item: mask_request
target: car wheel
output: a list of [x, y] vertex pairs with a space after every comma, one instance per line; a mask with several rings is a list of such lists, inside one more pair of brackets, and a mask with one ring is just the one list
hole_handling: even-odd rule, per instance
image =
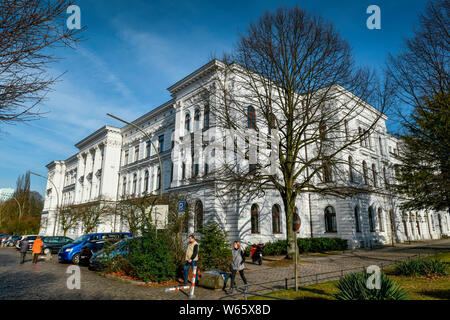
[[72, 263], [78, 265], [79, 263], [79, 253], [75, 254], [72, 258]]
[[45, 248], [44, 250], [44, 254], [47, 255], [51, 253], [51, 250], [49, 248]]

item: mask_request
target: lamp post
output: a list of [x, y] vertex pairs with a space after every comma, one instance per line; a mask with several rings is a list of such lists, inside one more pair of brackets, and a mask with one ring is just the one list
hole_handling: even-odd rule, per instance
[[138, 126], [132, 123], [122, 119], [109, 113], [107, 113], [107, 115], [117, 120], [127, 124], [133, 127], [138, 130], [145, 135], [148, 139], [152, 146], [155, 151], [158, 158], [160, 171], [160, 175], [159, 179], [160, 183], [159, 190], [160, 188], [160, 198], [162, 201], [162, 164], [159, 152], [153, 143], [151, 137], [143, 130]]
[[58, 212], [59, 204], [59, 194], [58, 190], [56, 186], [51, 179], [49, 179], [46, 177], [37, 173], [32, 172], [30, 171], [31, 174], [41, 177], [47, 180], [52, 184], [55, 189], [55, 190], [57, 197], [56, 215], [53, 231], [53, 234], [51, 235], [55, 236], [55, 232], [56, 226], [58, 222], [59, 210]]
[[[22, 214], [22, 210], [21, 206], [19, 202], [15, 196], [11, 197], [15, 200], [18, 205], [19, 209], [19, 213], [18, 228], [19, 229], [20, 225], [21, 218]], [[19, 230], [16, 231], [20, 232], [20, 230]]]

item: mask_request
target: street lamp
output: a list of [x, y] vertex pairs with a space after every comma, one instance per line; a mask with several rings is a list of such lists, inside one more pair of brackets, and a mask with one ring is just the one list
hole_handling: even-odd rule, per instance
[[19, 230], [16, 230], [19, 232], [20, 231], [19, 227], [20, 228], [21, 217], [22, 215], [22, 210], [21, 206], [19, 202], [15, 196], [11, 197], [17, 202], [19, 209], [19, 215], [18, 228]]
[[47, 180], [52, 184], [55, 189], [55, 190], [57, 197], [56, 215], [53, 231], [53, 236], [55, 236], [55, 231], [59, 216], [58, 207], [59, 209], [59, 194], [58, 190], [56, 186], [51, 179], [42, 175], [30, 171], [31, 174], [41, 177]]
[[120, 118], [109, 113], [107, 113], [107, 115], [117, 120], [127, 124], [135, 128], [145, 135], [148, 139], [156, 153], [158, 158], [160, 171], [160, 178], [159, 176], [160, 182], [160, 187], [159, 185], [160, 191], [160, 197], [162, 201], [162, 164], [159, 152], [153, 143], [151, 137], [143, 130], [138, 126], [134, 124]]

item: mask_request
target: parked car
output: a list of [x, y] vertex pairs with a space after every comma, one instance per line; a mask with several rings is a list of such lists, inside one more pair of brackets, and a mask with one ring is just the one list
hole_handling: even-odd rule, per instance
[[105, 263], [116, 257], [121, 256], [126, 256], [129, 252], [129, 246], [132, 241], [140, 241], [143, 237], [139, 237], [133, 238], [124, 239], [114, 244], [107, 250], [103, 249], [93, 254], [89, 261], [89, 270], [99, 270], [105, 267]]
[[35, 240], [36, 240], [38, 236], [39, 237], [41, 238], [41, 241], [44, 237], [45, 236], [33, 235], [27, 237], [28, 241], [28, 250], [31, 251]]
[[58, 258], [59, 262], [71, 262], [75, 264], [79, 263], [81, 248], [89, 241], [96, 241], [110, 239], [114, 238], [121, 239], [130, 238], [132, 237], [131, 233], [117, 232], [119, 233], [99, 233], [82, 235], [73, 242], [62, 247], [58, 253]]
[[14, 247], [15, 246], [17, 241], [21, 239], [21, 236], [19, 235], [14, 235], [16, 236], [12, 236], [7, 242], [7, 246], [12, 247]]
[[0, 238], [0, 245], [3, 245], [7, 243], [12, 236], [8, 235], [4, 234], [6, 235], [2, 235]]
[[20, 246], [21, 242], [24, 238], [26, 236], [28, 241], [29, 241], [29, 250], [31, 250], [30, 245], [30, 240], [32, 245], [32, 243], [37, 237], [37, 235], [26, 235], [22, 235], [20, 239], [18, 241], [17, 239], [16, 246], [15, 244], [16, 249], [20, 250]]
[[81, 265], [88, 266], [89, 264], [89, 260], [92, 256], [95, 253], [105, 248], [105, 246], [112, 245], [118, 241], [122, 240], [122, 238], [118, 237], [120, 235], [111, 235], [115, 237], [108, 238], [110, 239], [94, 240], [90, 240], [81, 248], [79, 260], [79, 264]]
[[73, 242], [73, 239], [63, 236], [44, 236], [46, 237], [42, 237], [43, 245], [43, 250], [42, 250], [44, 254], [53, 253], [58, 253], [61, 248], [66, 245]]

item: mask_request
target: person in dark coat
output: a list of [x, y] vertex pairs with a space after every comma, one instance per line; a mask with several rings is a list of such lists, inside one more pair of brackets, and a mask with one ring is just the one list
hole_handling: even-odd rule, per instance
[[245, 258], [245, 254], [243, 250], [241, 249], [239, 241], [234, 241], [233, 249], [232, 252], [231, 275], [231, 279], [230, 290], [226, 292], [231, 295], [233, 292], [233, 288], [235, 284], [235, 277], [237, 272], [239, 272], [240, 276], [243, 281], [245, 285], [245, 290], [247, 293], [247, 281], [244, 274], [245, 264], [244, 266]]
[[20, 260], [20, 264], [23, 264], [25, 261], [26, 256], [28, 249], [28, 242], [29, 244], [27, 237], [25, 236], [22, 240], [20, 244], [20, 256], [21, 254]]

